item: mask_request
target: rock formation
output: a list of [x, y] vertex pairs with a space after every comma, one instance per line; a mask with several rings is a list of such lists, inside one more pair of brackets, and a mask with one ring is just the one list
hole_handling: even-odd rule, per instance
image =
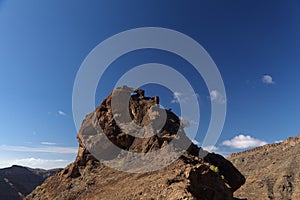
[[300, 133], [297, 137], [289, 138], [282, 142], [267, 145], [255, 148], [244, 152], [232, 154], [228, 158], [247, 178], [246, 184], [238, 190], [236, 195], [246, 197], [250, 200], [264, 199], [269, 200], [299, 200], [300, 198]]
[[[94, 112], [88, 114], [83, 122], [77, 137], [79, 142], [78, 154], [76, 160], [56, 175], [47, 179], [40, 187], [42, 192], [28, 195], [26, 199], [113, 199], [126, 199], [130, 200], [139, 199], [160, 199], [233, 200], [233, 194], [245, 181], [244, 176], [228, 161], [220, 155], [208, 153], [194, 145], [186, 135], [181, 125], [180, 119], [171, 111], [159, 108], [159, 97], [145, 97], [144, 91], [140, 89], [134, 89], [124, 86], [114, 90], [101, 104]], [[149, 157], [144, 155], [155, 155]]]

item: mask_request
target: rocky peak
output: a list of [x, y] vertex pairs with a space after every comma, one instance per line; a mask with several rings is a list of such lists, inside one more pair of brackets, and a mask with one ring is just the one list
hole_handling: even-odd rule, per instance
[[[228, 161], [220, 155], [206, 152], [194, 145], [186, 135], [179, 119], [171, 110], [162, 109], [159, 105], [159, 97], [145, 97], [145, 91], [124, 86], [115, 89], [93, 112], [87, 115], [77, 136], [79, 143], [78, 154], [75, 161], [58, 174], [46, 180], [41, 187], [44, 192], [40, 194], [31, 194], [26, 199], [41, 199], [45, 198], [56, 199], [98, 199], [137, 199], [186, 199], [233, 200], [233, 194], [245, 181], [244, 176]], [[159, 156], [149, 157], [143, 155], [157, 155], [156, 152], [160, 152]], [[137, 156], [140, 162], [136, 163]]]

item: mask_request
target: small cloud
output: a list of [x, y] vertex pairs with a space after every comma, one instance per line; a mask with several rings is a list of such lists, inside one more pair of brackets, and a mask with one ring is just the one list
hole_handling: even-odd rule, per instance
[[282, 140], [278, 140], [280, 141], [276, 141], [273, 143], [280, 143], [284, 141]]
[[58, 143], [48, 142], [41, 142], [42, 145], [56, 145]]
[[62, 116], [66, 116], [67, 114], [64, 112], [60, 110], [59, 109], [58, 114]]
[[199, 94], [195, 93], [184, 93], [186, 94], [179, 92], [174, 92], [173, 95], [173, 100], [172, 98], [171, 103], [187, 103], [193, 100], [194, 96], [196, 98], [199, 98]]
[[192, 143], [193, 143], [198, 146], [201, 144], [196, 140], [194, 139], [193, 138]]
[[172, 99], [171, 103], [180, 103], [180, 100], [182, 103], [182, 100], [183, 94], [179, 92], [174, 92], [173, 95], [173, 101]]
[[269, 75], [264, 75], [262, 78], [262, 82], [265, 84], [275, 84], [274, 80], [273, 82], [273, 77]]
[[210, 93], [210, 97], [209, 97], [211, 101], [217, 103], [222, 104], [226, 103], [226, 99], [225, 98], [220, 92], [216, 90], [212, 90]]
[[222, 143], [224, 146], [233, 147], [231, 148], [241, 149], [250, 148], [266, 145], [267, 143], [267, 142], [254, 138], [250, 136], [240, 135], [236, 136], [232, 139], [230, 140], [226, 140]]
[[203, 149], [210, 152], [217, 151], [218, 149], [218, 147], [214, 146], [207, 146], [203, 147]]

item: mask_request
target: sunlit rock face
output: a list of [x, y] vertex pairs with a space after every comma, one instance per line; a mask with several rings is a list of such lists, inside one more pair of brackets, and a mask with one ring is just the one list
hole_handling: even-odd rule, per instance
[[237, 195], [248, 197], [249, 200], [254, 199], [273, 199], [296, 200], [300, 199], [300, 133], [298, 136], [289, 138], [282, 142], [267, 145], [255, 148], [244, 152], [232, 154], [228, 158], [247, 178], [246, 184], [237, 191]]

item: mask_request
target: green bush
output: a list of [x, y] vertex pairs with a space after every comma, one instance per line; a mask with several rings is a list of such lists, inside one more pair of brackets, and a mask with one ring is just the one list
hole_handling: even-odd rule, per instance
[[220, 172], [219, 171], [219, 168], [216, 166], [212, 165], [211, 164], [209, 168], [211, 168], [209, 169], [216, 173]]

